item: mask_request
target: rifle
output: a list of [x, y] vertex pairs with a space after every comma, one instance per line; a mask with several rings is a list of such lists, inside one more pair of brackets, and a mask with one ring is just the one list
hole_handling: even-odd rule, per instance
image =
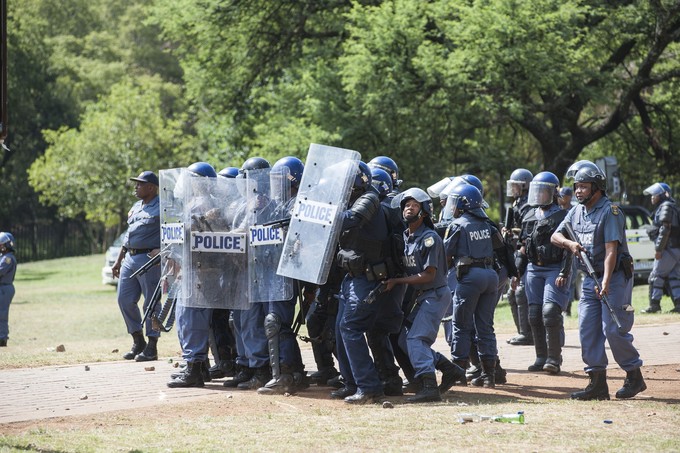
[[291, 218], [292, 217], [286, 217], [288, 218], [279, 219], [263, 223], [262, 226], [269, 227], [279, 228], [288, 226], [290, 224]]
[[[584, 264], [586, 268], [588, 276], [593, 280], [596, 288], [602, 301], [606, 306], [620, 333], [625, 333], [620, 321], [609, 301], [607, 295], [602, 293], [602, 288], [598, 279], [596, 273], [587, 253], [579, 250], [579, 257]], [[580, 242], [573, 229], [571, 223], [567, 222], [565, 224], [565, 228], [570, 240], [577, 242], [581, 246]]]
[[364, 301], [364, 302], [368, 304], [372, 304], [379, 296], [379, 295], [383, 293], [385, 288], [385, 283], [386, 282], [382, 281], [378, 283], [378, 285], [372, 290], [371, 290]]
[[156, 307], [161, 300], [162, 290], [162, 286], [163, 279], [159, 279], [159, 281], [152, 295], [151, 300], [147, 306], [141, 324], [143, 325], [151, 314], [155, 311]]
[[148, 261], [132, 274], [131, 273], [130, 278], [134, 278], [141, 275], [145, 274], [150, 268], [156, 265], [160, 262], [161, 256], [161, 254], [159, 253]]

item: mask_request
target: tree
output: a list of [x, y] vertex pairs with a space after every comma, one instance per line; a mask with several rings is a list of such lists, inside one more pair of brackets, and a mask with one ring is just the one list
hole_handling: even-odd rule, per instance
[[130, 186], [124, 182], [142, 171], [176, 167], [190, 159], [193, 153], [191, 142], [186, 143], [182, 128], [185, 117], [172, 112], [184, 111], [176, 105], [181, 103], [181, 90], [175, 85], [161, 82], [158, 78], [137, 78], [133, 80], [125, 80], [113, 86], [109, 95], [86, 109], [79, 128], [62, 128], [57, 131], [45, 131], [45, 138], [49, 146], [44, 155], [35, 161], [29, 171], [29, 182], [40, 194], [41, 201], [56, 206], [62, 215], [69, 217], [85, 214], [88, 220], [114, 226], [125, 220], [130, 203]]

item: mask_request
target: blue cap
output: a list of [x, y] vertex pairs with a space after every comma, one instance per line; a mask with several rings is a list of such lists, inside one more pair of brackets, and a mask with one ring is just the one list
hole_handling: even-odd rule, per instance
[[129, 180], [144, 183], [151, 183], [157, 186], [159, 185], [159, 181], [158, 178], [154, 172], [150, 171], [143, 171], [138, 177], [134, 178], [134, 177]]
[[559, 195], [560, 197], [569, 196], [573, 196], [573, 192], [572, 188], [568, 187], [562, 187], [559, 191]]

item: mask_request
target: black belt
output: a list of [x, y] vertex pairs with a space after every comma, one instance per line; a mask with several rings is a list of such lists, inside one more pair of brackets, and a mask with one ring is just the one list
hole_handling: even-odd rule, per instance
[[127, 250], [130, 255], [132, 256], [140, 254], [145, 254], [149, 253], [154, 249], [138, 249], [128, 248]]
[[467, 266], [471, 267], [482, 268], [486, 269], [490, 269], [493, 267], [493, 263], [489, 264], [488, 264], [484, 262], [474, 262]]

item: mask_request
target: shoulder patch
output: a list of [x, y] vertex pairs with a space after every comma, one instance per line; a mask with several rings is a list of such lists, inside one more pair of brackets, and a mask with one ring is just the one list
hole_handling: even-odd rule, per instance
[[9, 257], [5, 257], [4, 260], [5, 264], [9, 264], [11, 263], [11, 259]]
[[430, 236], [425, 239], [423, 243], [425, 246], [426, 247], [430, 247], [435, 244], [433, 243], [435, 242], [433, 237]]
[[618, 205], [611, 204], [611, 212], [615, 215], [619, 215], [620, 210]]

